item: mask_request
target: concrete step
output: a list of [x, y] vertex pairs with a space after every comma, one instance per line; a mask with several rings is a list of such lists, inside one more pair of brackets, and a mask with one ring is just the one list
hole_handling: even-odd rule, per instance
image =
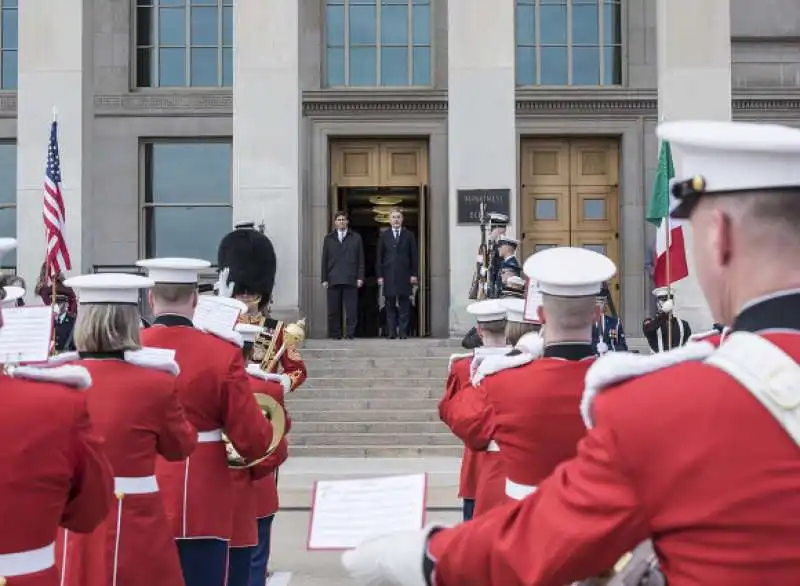
[[425, 377], [421, 378], [401, 377], [377, 377], [365, 375], [361, 377], [335, 377], [331, 376], [323, 377], [315, 377], [311, 367], [309, 377], [297, 393], [302, 393], [303, 390], [314, 388], [320, 389], [331, 388], [404, 388], [419, 387], [432, 388], [443, 388], [446, 382], [443, 377]]
[[296, 411], [308, 413], [314, 411], [321, 413], [327, 411], [350, 411], [363, 413], [372, 410], [400, 410], [436, 412], [439, 400], [435, 398], [408, 398], [397, 393], [390, 397], [333, 398], [322, 393], [309, 393], [303, 394], [303, 388], [295, 394], [287, 396], [286, 403], [291, 417]]
[[294, 436], [329, 433], [342, 434], [423, 434], [423, 435], [449, 433], [448, 428], [442, 423], [438, 421], [399, 421], [382, 421], [376, 420], [364, 422], [340, 421], [327, 422], [313, 421], [298, 421], [294, 420], [290, 434]]
[[430, 422], [439, 421], [439, 416], [434, 404], [425, 403], [426, 409], [377, 409], [367, 408], [363, 409], [325, 410], [314, 410], [302, 411], [298, 409], [292, 409], [290, 415], [295, 426], [305, 422], [350, 422], [354, 423], [387, 422]]
[[[444, 389], [442, 384], [442, 388], [407, 386], [409, 387], [385, 388], [373, 388], [366, 386], [340, 387], [308, 389], [302, 389], [297, 392], [304, 392], [305, 398], [336, 399], [365, 399], [392, 398], [415, 399], [438, 398], [442, 396]], [[287, 405], [292, 405], [292, 401], [287, 401]]]
[[389, 458], [438, 457], [445, 457], [460, 458], [463, 453], [463, 446], [449, 445], [442, 445], [426, 446], [415, 443], [407, 445], [376, 445], [370, 444], [348, 445], [298, 445], [290, 443], [289, 449], [290, 459], [297, 457], [347, 458]]
[[366, 445], [379, 446], [429, 446], [433, 445], [442, 446], [461, 446], [460, 442], [452, 433], [444, 432], [423, 434], [415, 433], [335, 433], [299, 433], [289, 432], [289, 442], [291, 446], [305, 445], [310, 446], [362, 446]]
[[425, 347], [384, 345], [383, 341], [377, 341], [371, 346], [355, 348], [321, 347], [309, 347], [304, 345], [301, 351], [304, 358], [311, 359], [341, 359], [350, 357], [401, 358], [425, 357], [430, 358], [449, 358], [452, 354], [465, 352], [457, 347]]
[[397, 347], [398, 348], [406, 347], [419, 348], [447, 348], [460, 347], [461, 337], [455, 337], [453, 338], [410, 338], [403, 340], [399, 339], [391, 340], [383, 338], [360, 338], [353, 340], [307, 339], [304, 343], [304, 347], [311, 349], [356, 349], [373, 348], [379, 345], [391, 348]]
[[450, 353], [445, 356], [376, 356], [371, 353], [367, 356], [359, 353], [355, 353], [341, 356], [333, 352], [331, 357], [320, 356], [308, 357], [304, 355], [304, 360], [316, 367], [323, 366], [339, 368], [349, 367], [355, 370], [363, 370], [379, 368], [396, 368], [414, 369], [448, 367]]
[[310, 378], [324, 379], [361, 378], [365, 379], [398, 378], [405, 380], [412, 378], [418, 379], [427, 378], [444, 380], [447, 375], [447, 364], [443, 363], [434, 367], [407, 367], [400, 364], [395, 366], [355, 368], [345, 362], [332, 362], [325, 365], [314, 363], [307, 365]]

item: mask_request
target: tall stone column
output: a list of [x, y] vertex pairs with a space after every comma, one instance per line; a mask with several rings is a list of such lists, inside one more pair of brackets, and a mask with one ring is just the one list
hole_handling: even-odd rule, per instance
[[237, 0], [234, 4], [235, 16], [233, 106], [233, 216], [235, 222], [245, 221], [264, 222], [266, 234], [273, 240], [278, 258], [278, 268], [274, 294], [274, 307], [278, 313], [295, 315], [299, 308], [300, 216], [300, 142], [301, 96], [299, 72], [299, 0]]
[[[477, 226], [457, 226], [457, 191], [461, 189], [479, 189], [506, 188], [511, 190], [511, 212], [516, 212], [517, 158], [515, 114], [515, 0], [451, 0], [448, 4], [448, 160], [449, 171], [451, 331], [462, 332], [470, 328], [472, 322], [465, 310], [469, 285], [473, 274], [480, 235]], [[515, 232], [516, 219], [512, 218], [509, 233]]]
[[[658, 103], [660, 120], [705, 120], [728, 121], [732, 118], [731, 91], [731, 66], [730, 0], [657, 0]], [[709, 328], [713, 320], [698, 283], [691, 251], [692, 235], [688, 225], [683, 225], [689, 264], [689, 277], [675, 284], [675, 297], [676, 313], [688, 321], [695, 331]], [[676, 175], [681, 178], [681, 163], [679, 154], [673, 151]]]
[[58, 113], [63, 196], [66, 209], [66, 239], [73, 266], [71, 275], [89, 270], [90, 259], [86, 249], [92, 241], [83, 234], [94, 227], [85, 224], [91, 200], [92, 183], [91, 146], [93, 131], [93, 100], [92, 17], [90, 0], [27, 0], [19, 3], [18, 104], [17, 149], [17, 238], [19, 242], [17, 271], [27, 281], [31, 300], [46, 249], [43, 218], [43, 185], [50, 129], [54, 107]]

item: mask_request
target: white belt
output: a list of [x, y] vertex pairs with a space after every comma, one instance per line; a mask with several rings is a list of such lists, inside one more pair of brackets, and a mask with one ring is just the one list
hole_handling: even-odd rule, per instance
[[159, 490], [156, 478], [155, 476], [148, 476], [144, 477], [114, 477], [114, 492], [118, 494], [149, 494], [157, 492]]
[[8, 577], [21, 576], [39, 572], [55, 566], [55, 542], [48, 545], [38, 549], [9, 554], [0, 554], [0, 576]]
[[198, 443], [212, 443], [222, 441], [222, 429], [216, 429], [210, 431], [198, 432]]
[[515, 500], [522, 500], [531, 494], [537, 491], [537, 486], [526, 485], [517, 483], [509, 479], [506, 479], [505, 490], [507, 496]]
[[485, 451], [488, 452], [500, 452], [500, 449], [498, 444], [493, 440], [491, 440], [487, 446]]

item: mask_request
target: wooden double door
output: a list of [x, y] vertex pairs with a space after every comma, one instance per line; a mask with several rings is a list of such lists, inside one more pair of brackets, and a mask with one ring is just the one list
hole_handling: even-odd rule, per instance
[[[560, 246], [586, 247], [606, 255], [619, 265], [620, 252], [619, 247], [619, 141], [615, 139], [523, 139], [521, 146], [520, 183], [522, 258], [546, 248]], [[620, 309], [619, 282], [619, 276], [609, 284], [615, 306]]]

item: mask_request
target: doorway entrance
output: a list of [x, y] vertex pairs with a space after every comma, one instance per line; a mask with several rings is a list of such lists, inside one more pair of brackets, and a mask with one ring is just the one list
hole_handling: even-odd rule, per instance
[[376, 275], [377, 245], [380, 234], [389, 227], [389, 212], [398, 207], [404, 215], [404, 226], [416, 236], [419, 255], [419, 283], [413, 291], [409, 336], [430, 336], [430, 286], [428, 252], [429, 243], [428, 172], [428, 142], [412, 140], [349, 139], [331, 142], [329, 219], [337, 209], [345, 211], [350, 218], [350, 228], [361, 236], [364, 246], [365, 268], [365, 281], [358, 298], [359, 315], [356, 336], [362, 338], [378, 337], [386, 334], [385, 309]]
[[[588, 248], [606, 255], [619, 266], [619, 139], [523, 139], [521, 146], [521, 188], [520, 192], [522, 243], [523, 258], [540, 250], [556, 246], [575, 246]], [[620, 310], [619, 271], [617, 277], [608, 284], [616, 310]]]

